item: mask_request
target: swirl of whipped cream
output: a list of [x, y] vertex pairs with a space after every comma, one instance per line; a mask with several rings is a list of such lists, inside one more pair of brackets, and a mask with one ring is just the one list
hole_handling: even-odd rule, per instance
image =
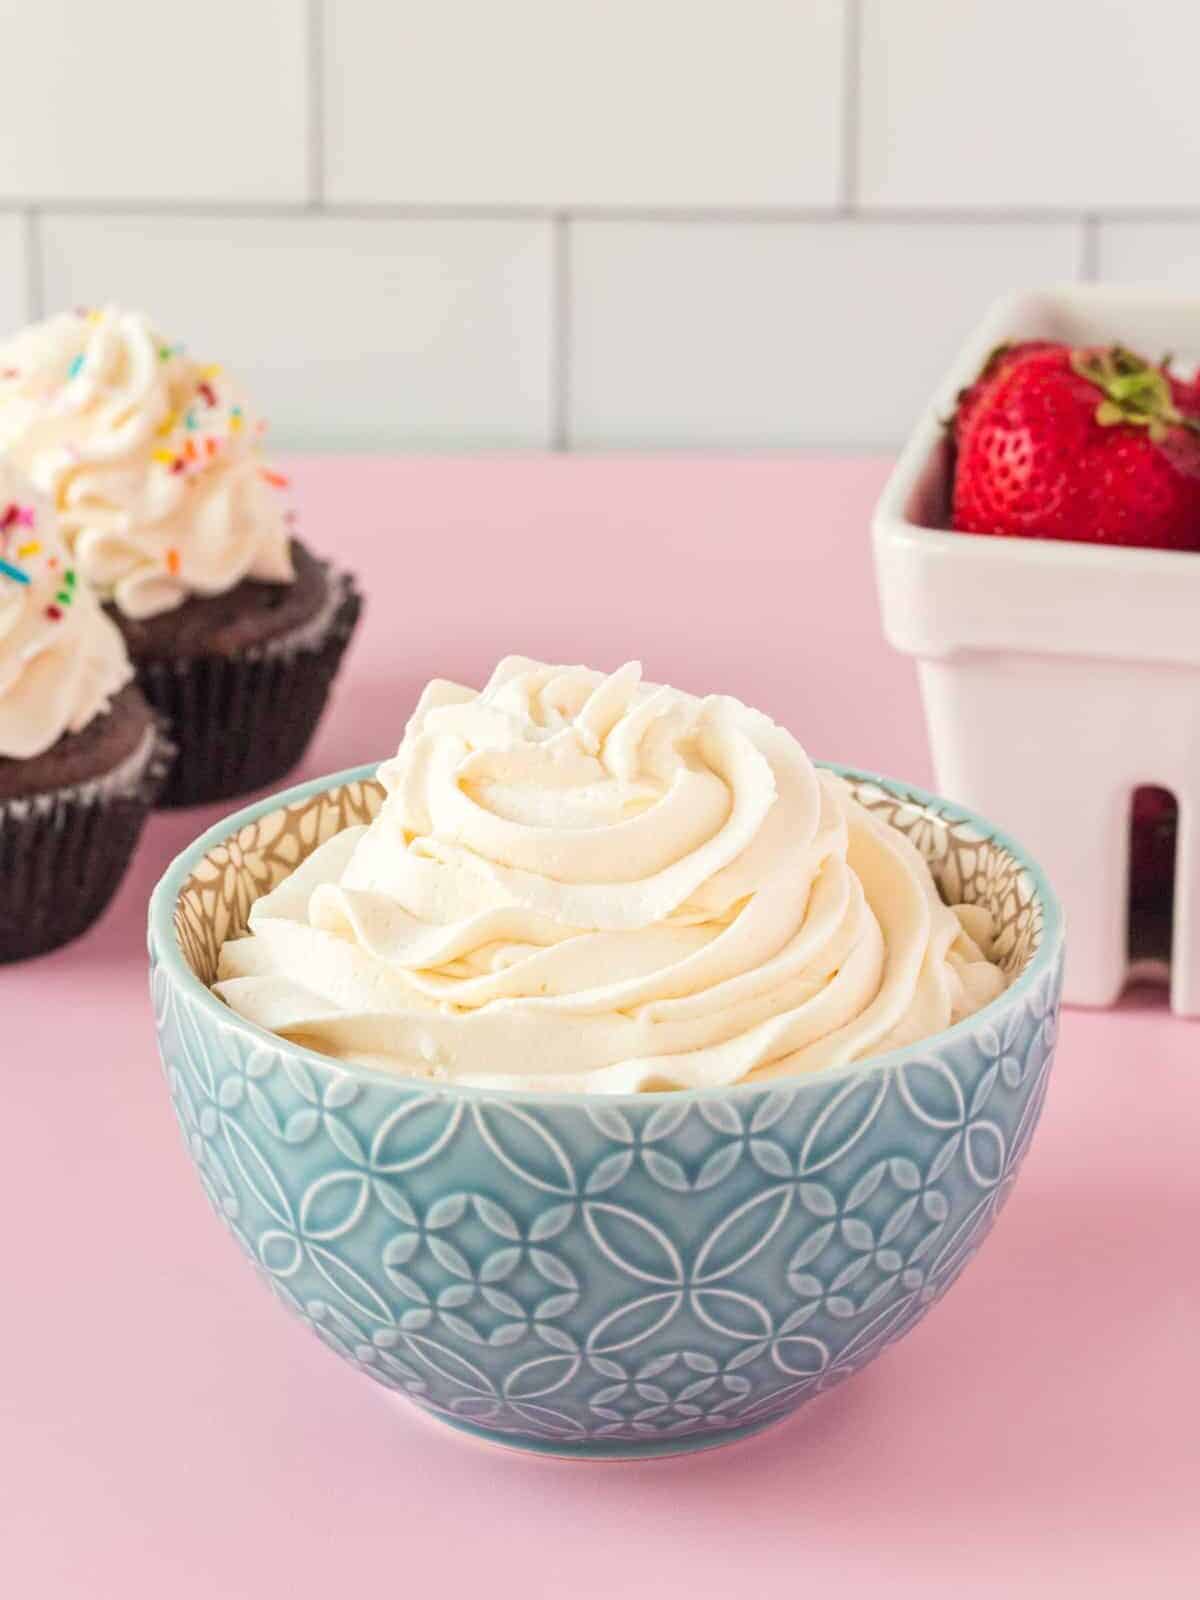
[[294, 578], [286, 520], [276, 486], [283, 481], [263, 468], [256, 451], [260, 430], [219, 368], [200, 365], [159, 335], [144, 315], [110, 309], [62, 314], [24, 330], [0, 348], [0, 448], [56, 505], [64, 538], [81, 574], [100, 595], [133, 619], [174, 609], [190, 595], [222, 593], [247, 577], [285, 583]]
[[65, 734], [81, 731], [134, 676], [120, 632], [79, 577], [59, 537], [52, 507], [7, 464], [0, 463], [0, 757], [20, 760], [35, 757], [49, 749]]
[[816, 770], [792, 735], [737, 701], [644, 684], [636, 663], [609, 675], [512, 658], [501, 663], [482, 693], [437, 680], [426, 688], [395, 758], [379, 770], [388, 797], [373, 824], [339, 832], [252, 908], [248, 935], [224, 945], [215, 992], [244, 1017], [329, 1056], [465, 1084], [612, 1091], [719, 1085], [834, 1066], [936, 1032], [993, 998], [1005, 984], [976, 941], [990, 938], [986, 912], [944, 906], [922, 857], [904, 836], [860, 807], [838, 777]]

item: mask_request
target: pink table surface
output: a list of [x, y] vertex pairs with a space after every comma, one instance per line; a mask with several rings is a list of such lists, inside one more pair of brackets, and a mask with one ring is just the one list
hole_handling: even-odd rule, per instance
[[[270, 1299], [214, 1220], [182, 1149], [157, 1063], [145, 990], [143, 910], [159, 871], [216, 813], [157, 817], [115, 905], [95, 931], [63, 953], [0, 972], [4, 1131], [0, 1172], [0, 1594], [20, 1599], [367, 1595], [418, 1591], [456, 1596], [838, 1596], [1195, 1595], [1200, 1587], [1200, 1033], [1144, 994], [1113, 1014], [1068, 1013], [1043, 1126], [1011, 1203], [979, 1260], [924, 1326], [859, 1377], [760, 1438], [697, 1458], [631, 1465], [564, 1464], [493, 1451], [438, 1429], [341, 1365]], [[312, 541], [359, 571], [368, 601], [364, 624], [300, 778], [392, 752], [419, 684], [432, 673], [478, 682], [505, 651], [611, 667], [638, 654], [652, 678], [737, 694], [789, 724], [813, 753], [927, 781], [928, 765], [912, 667], [890, 656], [878, 635], [866, 529], [885, 463], [846, 461], [528, 460], [312, 460], [295, 464], [296, 498]]]

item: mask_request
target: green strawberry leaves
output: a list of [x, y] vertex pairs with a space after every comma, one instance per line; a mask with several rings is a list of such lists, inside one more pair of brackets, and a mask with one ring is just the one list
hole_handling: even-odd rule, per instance
[[1102, 396], [1093, 415], [1100, 426], [1127, 425], [1146, 428], [1152, 441], [1160, 445], [1166, 442], [1172, 429], [1184, 428], [1200, 434], [1200, 420], [1182, 413], [1175, 403], [1167, 371], [1167, 361], [1156, 367], [1122, 346], [1116, 345], [1108, 348], [1073, 350], [1070, 358], [1073, 371], [1095, 386]]

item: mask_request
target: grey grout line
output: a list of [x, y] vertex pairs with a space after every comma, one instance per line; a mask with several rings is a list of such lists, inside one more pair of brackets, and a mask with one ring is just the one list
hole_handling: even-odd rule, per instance
[[1096, 282], [1099, 278], [1099, 218], [1094, 214], [1086, 214], [1082, 220], [1080, 248], [1079, 276], [1082, 282]]
[[[243, 222], [544, 222], [558, 233], [587, 222], [677, 224], [681, 227], [738, 224], [761, 226], [828, 224], [834, 222], [853, 227], [883, 227], [889, 224], [978, 227], [1048, 227], [1069, 222], [1080, 229], [1079, 275], [1087, 283], [1098, 274], [1099, 230], [1105, 224], [1200, 224], [1200, 207], [1089, 211], [1049, 208], [1041, 210], [957, 210], [935, 206], [873, 206], [869, 209], [802, 206], [772, 210], [758, 206], [573, 206], [566, 208], [526, 205], [329, 205], [318, 200], [291, 202], [215, 202], [180, 200], [34, 200], [0, 195], [0, 212], [24, 217], [31, 256], [42, 241], [41, 218], [78, 218], [99, 222], [124, 218]], [[31, 259], [28, 285], [40, 291], [40, 259]], [[316, 140], [310, 152], [310, 183], [323, 181], [317, 170]]]
[[909, 206], [856, 208], [849, 215], [844, 207], [764, 207], [574, 206], [569, 208], [522, 204], [334, 203], [309, 201], [190, 201], [167, 198], [151, 199], [0, 196], [0, 211], [95, 219], [158, 217], [239, 220], [310, 220], [314, 218], [365, 221], [509, 221], [651, 223], [844, 224], [848, 221], [866, 226], [893, 224], [937, 224], [1042, 226], [1059, 223], [1200, 223], [1200, 207], [1111, 209], [1093, 213], [1070, 207], [1017, 208], [970, 208]]
[[555, 217], [553, 225], [552, 263], [550, 365], [550, 441], [552, 449], [559, 452], [570, 452], [571, 336], [571, 318], [572, 296], [570, 222], [566, 214]]
[[[0, 196], [0, 212], [35, 210], [45, 214], [96, 219], [161, 217], [239, 220], [305, 220], [317, 217], [335, 220], [382, 221], [539, 221], [551, 223], [562, 217], [574, 222], [658, 223], [845, 224], [848, 220], [866, 226], [906, 223], [1040, 226], [1064, 222], [1079, 223], [1089, 214], [1075, 208], [1022, 208], [876, 207], [855, 210], [851, 218], [842, 207], [662, 207], [580, 206], [565, 208], [539, 205], [343, 203], [210, 201], [36, 198]], [[1104, 222], [1200, 222], [1200, 206], [1187, 209], [1095, 214]]]
[[324, 0], [308, 0], [306, 12], [307, 87], [308, 97], [307, 151], [309, 208], [319, 210], [324, 199], [326, 119], [324, 61]]
[[843, 211], [852, 215], [857, 208], [860, 145], [861, 77], [861, 29], [862, 21], [861, 0], [845, 0], [843, 48], [840, 172], [840, 189]]
[[26, 307], [27, 319], [32, 322], [41, 320], [45, 314], [43, 242], [39, 214], [31, 208], [23, 212], [23, 224], [26, 278]]
[[1095, 208], [1083, 214], [1094, 218], [1099, 223], [1137, 223], [1152, 222], [1156, 223], [1189, 222], [1200, 220], [1200, 207], [1193, 205], [1167, 205], [1147, 206], [1114, 204]]

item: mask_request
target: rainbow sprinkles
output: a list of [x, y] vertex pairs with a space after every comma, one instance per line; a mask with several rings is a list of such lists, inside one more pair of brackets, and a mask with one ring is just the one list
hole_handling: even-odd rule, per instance
[[[22, 586], [30, 586], [33, 580], [29, 571], [18, 563], [35, 558], [43, 553], [42, 543], [37, 539], [29, 539], [20, 544], [13, 553], [15, 560], [9, 558], [14, 528], [33, 529], [36, 519], [34, 507], [10, 502], [0, 517], [0, 575]], [[77, 586], [77, 575], [73, 567], [63, 571], [60, 585], [51, 603], [47, 604], [44, 614], [51, 621], [62, 621], [64, 609], [73, 603]], [[46, 561], [47, 571], [56, 571], [60, 564], [57, 557], [49, 556]]]
[[[23, 562], [0, 534], [0, 586], [19, 581], [9, 569], [24, 568], [35, 586], [39, 616], [49, 601], [60, 610], [73, 599], [63, 570], [72, 558], [80, 582], [116, 613], [139, 619], [181, 606], [191, 595], [224, 593], [247, 577], [278, 584], [294, 581], [290, 528], [274, 491], [288, 488], [287, 478], [261, 460], [262, 422], [250, 410], [223, 365], [196, 361], [181, 343], [166, 341], [144, 315], [110, 306], [99, 312], [83, 306], [21, 331], [0, 354], [0, 376], [8, 369], [22, 374], [15, 392], [0, 378], [6, 461], [53, 501], [66, 554], [58, 569]], [[0, 529], [6, 500], [26, 496], [0, 488]]]
[[[216, 363], [199, 368], [191, 394], [178, 400], [176, 409], [169, 410], [156, 430], [157, 436], [166, 442], [152, 451], [152, 459], [170, 473], [186, 475], [188, 483], [194, 482], [195, 474], [211, 463], [244, 427], [246, 419], [243, 407], [217, 388], [223, 369]], [[159, 358], [165, 361], [183, 353], [184, 345], [162, 346], [158, 350]], [[277, 486], [285, 486], [287, 481], [263, 468], [263, 477]]]

